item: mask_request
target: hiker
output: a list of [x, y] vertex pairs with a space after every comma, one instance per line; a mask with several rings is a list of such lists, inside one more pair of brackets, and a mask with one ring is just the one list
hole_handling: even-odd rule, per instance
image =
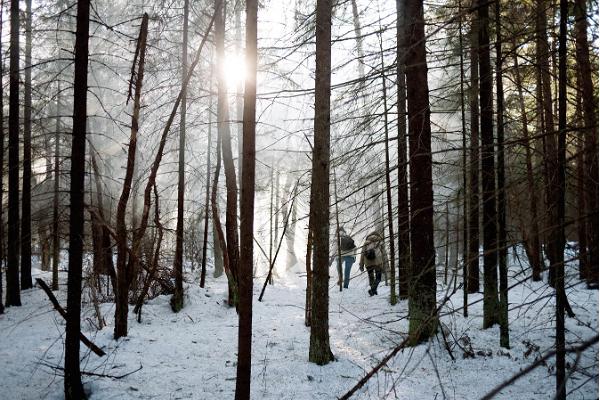
[[[348, 289], [351, 270], [352, 266], [356, 260], [355, 253], [356, 246], [353, 239], [345, 231], [342, 226], [339, 230], [339, 254], [341, 257], [341, 261], [344, 265], [343, 287]], [[334, 260], [338, 258], [338, 248], [337, 243], [334, 246], [334, 251], [329, 264], [331, 265]], [[337, 261], [339, 279], [342, 280], [341, 271], [339, 268], [339, 261]]]
[[388, 270], [388, 261], [385, 249], [383, 235], [378, 231], [374, 231], [367, 236], [363, 245], [359, 264], [360, 266], [360, 271], [363, 272], [365, 266], [368, 273], [370, 287], [368, 291], [370, 296], [377, 295], [377, 287], [381, 281], [382, 273]]

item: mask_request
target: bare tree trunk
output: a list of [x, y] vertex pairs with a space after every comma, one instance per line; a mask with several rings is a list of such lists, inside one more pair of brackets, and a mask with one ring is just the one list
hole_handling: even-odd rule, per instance
[[[471, 18], [470, 49], [470, 126], [471, 131], [470, 146], [470, 168], [469, 219], [469, 248], [467, 260], [468, 264], [468, 293], [479, 293], [479, 221], [480, 217], [479, 206], [479, 196], [480, 192], [479, 177], [479, 107], [478, 103], [479, 83], [479, 56], [478, 52], [479, 44], [478, 38], [479, 24], [478, 19], [473, 14]], [[476, 4], [477, 0], [472, 0]]]
[[213, 223], [216, 239], [214, 244], [215, 250], [215, 255], [217, 252], [217, 248], [219, 248], [223, 263], [223, 267], [227, 277], [228, 283], [228, 304], [232, 307], [235, 303], [235, 299], [237, 296], [237, 286], [236, 282], [232, 276], [230, 270], [229, 261], [226, 242], [217, 205], [217, 199], [218, 183], [221, 165], [221, 132], [218, 132], [216, 149], [217, 153], [216, 158], [216, 166], [213, 181], [211, 197], [211, 207]]
[[31, 118], [32, 114], [31, 83], [31, 59], [32, 37], [32, 21], [31, 0], [26, 0], [25, 22], [26, 26], [25, 61], [24, 105], [23, 126], [23, 163], [21, 211], [22, 211], [21, 226], [21, 289], [25, 290], [33, 287], [31, 272], [31, 244], [32, 240], [31, 235], [31, 179], [32, 175], [31, 162]]
[[142, 22], [132, 69], [129, 98], [132, 94], [131, 91], [134, 87], [132, 121], [125, 178], [121, 195], [117, 206], [116, 223], [117, 245], [117, 284], [115, 300], [115, 318], [114, 339], [127, 336], [127, 325], [129, 294], [129, 285], [131, 278], [131, 270], [128, 265], [136, 253], [128, 254], [128, 242], [125, 215], [131, 189], [136, 155], [137, 135], [139, 128], [140, 101], [143, 82], [147, 33], [148, 29], [148, 15], [144, 14]]
[[66, 323], [64, 382], [65, 396], [66, 400], [79, 400], [87, 398], [81, 381], [80, 362], [80, 341], [81, 295], [84, 224], [84, 187], [86, 143], [88, 53], [89, 23], [90, 2], [86, 0], [77, 0], [77, 23], [75, 47], [75, 67], [72, 147], [71, 148], [69, 243], [69, 261], [67, 295], [67, 308], [68, 312]]
[[316, 9], [316, 52], [314, 143], [312, 162], [312, 175], [310, 210], [311, 225], [314, 242], [313, 263], [312, 303], [309, 361], [322, 366], [334, 360], [330, 347], [329, 338], [329, 294], [328, 290], [329, 272], [328, 260], [329, 256], [329, 197], [330, 149], [330, 105], [331, 83], [331, 30], [332, 0], [317, 0]]
[[566, 302], [566, 296], [564, 288], [565, 281], [564, 260], [565, 230], [565, 187], [567, 118], [567, 36], [568, 0], [560, 0], [559, 68], [558, 95], [559, 119], [559, 127], [558, 141], [557, 168], [553, 169], [556, 176], [553, 180], [556, 185], [552, 188], [555, 214], [551, 215], [557, 226], [551, 233], [552, 249], [554, 254], [550, 256], [551, 265], [555, 265], [556, 315], [556, 400], [566, 400], [565, 351], [565, 323], [564, 318]]
[[503, 74], [502, 68], [503, 68], [502, 38], [500, 6], [500, 1], [497, 1], [495, 5], [496, 54], [496, 85], [497, 107], [497, 144], [498, 148], [497, 155], [497, 175], [498, 189], [497, 193], [498, 217], [498, 262], [499, 284], [499, 308], [498, 317], [500, 325], [500, 345], [505, 348], [510, 348], [509, 340], [508, 301], [508, 286], [506, 220], [506, 196], [504, 156], [505, 147], [504, 138], [504, 103]]
[[598, 247], [599, 230], [598, 223], [598, 122], [597, 99], [595, 99], [589, 53], [589, 46], [587, 38], [587, 13], [585, 0], [575, 0], [575, 32], [577, 61], [581, 82], [580, 92], [584, 99], [583, 106], [585, 126], [585, 154], [584, 152], [586, 197], [587, 231], [587, 240], [588, 252], [587, 261], [589, 266], [588, 287], [598, 287]]
[[257, 0], [246, 0], [246, 63], [249, 69], [245, 84], [244, 97], [243, 126], [243, 149], [242, 170], [240, 238], [239, 292], [240, 296], [238, 346], [238, 359], [235, 400], [250, 399], [251, 367], [252, 354], [251, 350], [252, 340], [253, 257], [254, 196], [255, 192], [255, 160], [256, 94], [257, 44], [257, 14], [258, 4]]
[[19, 216], [19, 94], [19, 1], [11, 1], [11, 27], [10, 64], [9, 107], [9, 157], [8, 172], [9, 176], [8, 211], [8, 241], [6, 283], [6, 306], [21, 306], [19, 280], [19, 239], [20, 235]]
[[[4, 205], [4, 178], [5, 146], [4, 119], [4, 94], [3, 85], [0, 85], [0, 204]], [[5, 257], [5, 242], [4, 219], [4, 209], [3, 205], [0, 209], [0, 314], [4, 313], [3, 280], [3, 273]], [[4, 0], [0, 1], [0, 77], [4, 75], [4, 69], [3, 48], [1, 38], [2, 38], [4, 10]]]
[[[212, 134], [212, 107], [213, 97], [211, 93], [209, 96], [208, 119], [208, 134], [207, 153], [206, 186], [205, 209], [205, 216], [203, 237], [202, 260], [200, 282], [200, 287], [204, 288], [205, 284], [207, 248], [208, 241], [210, 197], [211, 158]], [[216, 277], [217, 272], [216, 245], [213, 252], [214, 274]], [[212, 92], [213, 70], [211, 66], [209, 82], [209, 92]]]
[[[235, 167], [233, 161], [231, 142], [231, 137], [227, 96], [227, 87], [223, 73], [218, 74], [217, 125], [221, 139], [221, 147], [226, 185], [226, 216], [225, 227], [227, 242], [227, 249], [229, 264], [229, 269], [232, 277], [236, 282], [237, 287], [239, 259], [238, 218], [237, 208], [238, 204], [237, 193], [237, 185]], [[217, 57], [217, 65], [221, 65], [224, 61], [224, 54], [225, 18], [226, 14], [225, 5], [218, 14], [215, 23], [215, 37]], [[234, 304], [237, 308], [238, 300], [236, 291], [233, 298]]]
[[[407, 135], [406, 110], [406, 85], [405, 66], [406, 62], [405, 55], [406, 50], [405, 15], [405, 2], [402, 0], [396, 0], [397, 21], [396, 28], [396, 47], [397, 67], [396, 72], [398, 99], [398, 103], [397, 107], [398, 111], [398, 252], [399, 256], [398, 263], [398, 295], [400, 299], [408, 299], [411, 266], [410, 245], [410, 216], [408, 198], [407, 169], [407, 145], [406, 141]], [[390, 267], [395, 268], [394, 264]]]
[[177, 218], [176, 231], [176, 248], [173, 269], [175, 280], [175, 291], [170, 301], [171, 308], [175, 312], [180, 311], [183, 307], [183, 241], [185, 178], [185, 146], [186, 124], [187, 94], [186, 88], [183, 84], [187, 73], [187, 64], [188, 26], [189, 0], [184, 0], [183, 30], [182, 51], [182, 96], [180, 110], [180, 124], [178, 174]]
[[385, 76], [383, 50], [383, 44], [380, 36], [380, 47], [382, 90], [384, 110], [384, 121], [385, 143], [386, 186], [388, 227], [390, 250], [390, 304], [395, 305], [398, 300], [396, 294], [396, 285], [395, 250], [393, 220], [393, 209], [391, 188], [389, 139], [388, 118], [386, 77]]
[[[534, 179], [532, 153], [532, 143], [529, 137], [528, 124], [529, 124], [525, 107], [522, 82], [516, 50], [513, 54], [515, 77], [515, 81], [518, 92], [523, 137], [525, 149], [527, 176], [527, 184], [530, 189], [529, 194], [529, 204], [531, 217], [529, 221], [530, 228], [526, 230], [531, 232], [525, 240], [525, 245], [527, 249], [528, 258], [532, 268], [532, 277], [533, 281], [538, 281], [542, 280], [543, 263], [541, 256], [541, 250], [539, 226], [537, 206], [538, 202], [537, 193], [537, 186]], [[516, 49], [516, 42], [513, 42], [513, 47]]]
[[463, 207], [463, 245], [462, 258], [463, 290], [463, 316], [468, 318], [468, 265], [467, 261], [468, 257], [469, 224], [468, 207], [468, 193], [467, 180], [468, 175], [466, 127], [465, 105], [464, 96], [465, 98], [464, 86], [465, 82], [464, 75], [464, 58], [463, 54], [464, 50], [463, 44], [462, 21], [462, 2], [459, 0], [459, 27], [458, 31], [460, 52], [460, 86], [461, 118], [462, 144], [462, 153]]
[[436, 286], [435, 253], [433, 229], [433, 202], [431, 136], [430, 113], [424, 26], [423, 0], [406, 0], [407, 40], [407, 60], [411, 60], [406, 69], [409, 127], [411, 222], [411, 246], [412, 266], [409, 296], [409, 343], [415, 345], [433, 336], [437, 330], [438, 322], [436, 300]]
[[[552, 77], [550, 70], [549, 61], [550, 53], [547, 34], [547, 18], [546, 14], [548, 5], [548, 0], [536, 0], [536, 62], [540, 72], [541, 84], [542, 129], [542, 136], [544, 145], [545, 187], [547, 213], [546, 214], [546, 232], [550, 232], [556, 227], [552, 226], [557, 222], [551, 218], [554, 212], [551, 188], [554, 184], [554, 170], [553, 166], [556, 162], [556, 140], [552, 101], [551, 81]], [[554, 251], [552, 242], [547, 236], [544, 241], [546, 253], [549, 257]], [[550, 264], [549, 284], [554, 287], [554, 271], [555, 265]]]
[[497, 220], [494, 149], [493, 124], [493, 100], [492, 73], [490, 61], [489, 22], [489, 3], [482, 4], [486, 0], [478, 0], [479, 36], [480, 97], [481, 121], [481, 158], [482, 180], [483, 224], [484, 297], [483, 306], [484, 314], [483, 328], [487, 328], [499, 322], [498, 315], [499, 311], [498, 288]]
[[52, 236], [53, 236], [52, 247], [52, 290], [59, 290], [58, 274], [58, 270], [60, 259], [60, 243], [59, 220], [59, 188], [60, 177], [59, 172], [60, 150], [60, 137], [61, 111], [60, 107], [61, 95], [60, 81], [57, 85], [56, 113], [54, 147], [54, 154], [53, 207]]

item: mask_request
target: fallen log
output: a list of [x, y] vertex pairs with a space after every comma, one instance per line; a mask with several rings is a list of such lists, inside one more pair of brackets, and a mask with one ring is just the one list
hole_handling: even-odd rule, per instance
[[[46, 293], [54, 307], [66, 321], [67, 313], [62, 306], [61, 306], [49, 287], [41, 278], [36, 278], [36, 281], [44, 291]], [[80, 332], [80, 339], [83, 344], [100, 357], [107, 355], [105, 352], [89, 340], [84, 334]]]

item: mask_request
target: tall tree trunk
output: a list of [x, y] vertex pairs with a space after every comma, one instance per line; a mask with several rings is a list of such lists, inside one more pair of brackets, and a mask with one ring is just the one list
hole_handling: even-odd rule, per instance
[[[469, 246], [467, 259], [468, 265], [468, 293], [479, 293], [479, 233], [480, 227], [479, 223], [480, 219], [479, 201], [480, 197], [479, 170], [479, 107], [478, 103], [479, 83], [479, 56], [478, 52], [479, 44], [478, 34], [479, 28], [479, 23], [477, 17], [472, 14], [471, 21], [470, 46], [470, 127], [471, 131], [470, 144], [470, 179], [469, 202]], [[474, 4], [477, 4], [477, 0], [473, 0]]]
[[52, 290], [56, 291], [59, 289], [58, 272], [60, 257], [60, 243], [59, 220], [59, 188], [60, 176], [59, 172], [60, 150], [60, 138], [61, 110], [60, 106], [61, 96], [61, 88], [60, 81], [57, 85], [56, 112], [54, 147], [54, 157], [53, 202], [52, 239]]
[[21, 290], [28, 289], [33, 287], [31, 272], [31, 181], [32, 174], [31, 165], [31, 118], [32, 114], [31, 77], [32, 24], [31, 0], [26, 0], [25, 23], [26, 23], [25, 66], [24, 101], [23, 132], [23, 162], [22, 191], [22, 202], [21, 209], [22, 213], [21, 224]]
[[[221, 139], [221, 147], [226, 185], [226, 218], [225, 225], [227, 244], [227, 249], [230, 273], [237, 286], [239, 258], [238, 220], [237, 208], [238, 204], [237, 195], [237, 185], [235, 167], [233, 161], [231, 142], [231, 134], [229, 120], [229, 112], [227, 96], [227, 85], [223, 73], [218, 73], [217, 125]], [[225, 58], [224, 48], [225, 30], [225, 19], [226, 13], [225, 6], [220, 10], [215, 21], [215, 37], [217, 57], [217, 65], [223, 65]], [[238, 302], [237, 297], [239, 293], [235, 292], [233, 300], [236, 307]]]
[[[398, 294], [400, 299], [404, 299], [408, 298], [411, 266], [410, 245], [410, 216], [408, 198], [407, 167], [407, 145], [406, 141], [407, 135], [406, 110], [406, 80], [405, 71], [406, 61], [405, 54], [406, 50], [405, 15], [405, 0], [396, 0], [396, 12], [397, 16], [396, 33], [396, 47], [397, 67], [396, 71], [397, 87], [398, 135], [398, 252], [399, 256], [398, 263]], [[390, 267], [395, 268], [394, 264]]]
[[560, 0], [559, 63], [559, 76], [558, 89], [559, 127], [557, 153], [556, 159], [557, 163], [555, 171], [556, 178], [554, 179], [555, 185], [552, 189], [555, 214], [551, 215], [557, 226], [551, 233], [553, 255], [550, 256], [551, 265], [555, 265], [556, 317], [556, 400], [566, 400], [565, 353], [565, 323], [564, 318], [566, 302], [566, 297], [564, 287], [565, 282], [564, 259], [565, 231], [565, 188], [567, 118], [567, 34], [568, 0]]
[[19, 282], [19, 233], [20, 229], [19, 222], [19, 115], [19, 1], [11, 1], [11, 22], [10, 69], [9, 102], [9, 163], [8, 167], [9, 171], [8, 216], [8, 236], [6, 286], [6, 306], [21, 306]]
[[254, 214], [255, 169], [256, 85], [257, 53], [257, 14], [258, 4], [257, 0], [246, 0], [246, 64], [249, 70], [245, 81], [243, 123], [243, 148], [242, 171], [240, 238], [239, 292], [240, 296], [238, 346], [238, 359], [235, 400], [250, 399], [252, 326], [253, 262], [253, 236]]
[[[212, 108], [213, 98], [212, 94], [213, 70], [211, 66], [209, 82], [209, 91], [211, 94], [209, 95], [208, 122], [207, 154], [206, 159], [207, 164], [206, 171], [206, 186], [205, 209], [205, 216], [203, 237], [202, 258], [200, 281], [200, 287], [204, 288], [205, 284], [206, 270], [206, 264], [208, 237], [210, 209], [210, 188], [211, 166], [212, 127]], [[217, 246], [214, 246], [213, 257], [214, 271], [215, 277], [217, 273], [217, 267], [216, 252]]]
[[80, 340], [81, 292], [82, 274], [84, 223], [84, 186], [86, 142], [88, 53], [89, 23], [89, 15], [90, 3], [86, 0], [77, 0], [77, 22], [75, 48], [75, 67], [72, 147], [71, 149], [69, 243], [69, 261], [67, 295], [67, 308], [68, 312], [66, 325], [64, 381], [65, 396], [66, 400], [79, 400], [87, 398], [81, 381], [80, 362]]
[[594, 91], [589, 53], [589, 46], [587, 38], [587, 16], [585, 0], [575, 0], [575, 31], [577, 62], [579, 70], [581, 86], [580, 91], [583, 98], [583, 108], [585, 127], [585, 150], [584, 154], [586, 198], [588, 260], [589, 267], [588, 285], [598, 287], [598, 251], [599, 247], [598, 236], [599, 232], [598, 221], [598, 139], [598, 115], [597, 106], [598, 102], [594, 95]]
[[504, 149], [504, 103], [503, 74], [503, 60], [502, 45], [500, 0], [497, 0], [495, 6], [496, 54], [496, 64], [497, 128], [497, 137], [498, 149], [497, 156], [498, 164], [497, 168], [498, 196], [497, 202], [498, 206], [498, 261], [499, 283], [499, 309], [500, 337], [500, 345], [506, 348], [510, 348], [509, 336], [508, 305], [508, 286], [506, 220], [506, 199]]
[[386, 179], [387, 210], [387, 214], [390, 251], [390, 304], [395, 305], [398, 300], [396, 295], [395, 254], [393, 218], [393, 208], [392, 199], [390, 159], [389, 140], [388, 118], [387, 97], [387, 90], [384, 63], [382, 38], [380, 36], [380, 47], [382, 90], [384, 110], [385, 153]]
[[[536, 0], [536, 63], [539, 69], [541, 88], [541, 96], [542, 124], [541, 124], [544, 147], [545, 192], [547, 213], [546, 214], [546, 226], [545, 231], [549, 234], [554, 228], [556, 221], [552, 219], [553, 211], [552, 188], [555, 180], [553, 165], [555, 166], [556, 148], [556, 140], [552, 101], [551, 81], [552, 77], [549, 64], [550, 52], [547, 34], [547, 18], [546, 14], [548, 5], [548, 0]], [[552, 240], [551, 242], [546, 234], [545, 245], [546, 254], [550, 257], [550, 253], [554, 252]], [[551, 262], [550, 267], [549, 281], [551, 286], [554, 286], [554, 266]]]
[[175, 291], [170, 301], [171, 307], [174, 312], [180, 311], [183, 307], [183, 236], [184, 214], [185, 176], [185, 146], [186, 124], [187, 92], [184, 82], [187, 71], [188, 22], [189, 8], [189, 0], [184, 0], [183, 30], [182, 49], [182, 94], [180, 110], [179, 154], [178, 165], [177, 217], [176, 230], [176, 245], [173, 269], [175, 280]]
[[426, 51], [425, 42], [423, 4], [423, 0], [406, 0], [407, 50], [406, 59], [412, 61], [406, 68], [409, 132], [410, 163], [411, 233], [411, 246], [412, 266], [409, 299], [409, 343], [415, 345], [433, 336], [437, 330], [438, 322], [436, 300], [436, 286], [435, 253], [433, 229], [433, 197], [430, 110], [428, 92]]
[[[3, 85], [0, 85], [0, 204], [4, 205], [4, 165], [5, 159], [4, 155], [5, 151], [4, 114], [4, 94]], [[4, 209], [4, 207], [0, 205], [0, 314], [4, 314], [3, 279], [3, 275], [2, 270], [4, 269], [5, 253]], [[4, 73], [4, 66], [2, 38], [4, 10], [4, 0], [0, 1], [0, 78]]]
[[[530, 264], [532, 268], [532, 277], [533, 281], [538, 281], [542, 280], [543, 264], [541, 250], [539, 226], [537, 206], [538, 204], [537, 189], [533, 171], [532, 143], [529, 137], [528, 124], [529, 126], [525, 104], [521, 74], [518, 61], [518, 56], [515, 49], [513, 53], [513, 59], [515, 74], [515, 82], [517, 86], [521, 119], [523, 139], [525, 148], [526, 165], [527, 175], [527, 184], [529, 188], [529, 205], [530, 213], [529, 228], [525, 228], [525, 232], [530, 232], [525, 239], [525, 244]], [[514, 41], [513, 46], [516, 50], [516, 41]]]
[[[236, 118], [238, 154], [238, 172], [239, 186], [241, 189], [243, 149], [243, 95], [244, 97], [243, 88], [244, 82], [240, 79], [238, 79], [238, 84], [235, 95]], [[242, 37], [241, 16], [244, 3], [241, 1], [236, 1], [234, 4], [235, 32], [235, 56], [240, 57], [242, 50]], [[240, 208], [241, 206], [241, 198], [240, 200]]]
[[498, 314], [499, 310], [498, 290], [497, 239], [497, 214], [495, 190], [495, 173], [493, 123], [493, 100], [492, 73], [490, 61], [489, 22], [489, 4], [483, 0], [478, 0], [479, 38], [480, 95], [481, 123], [481, 159], [482, 181], [483, 223], [483, 263], [484, 275], [483, 328], [487, 328], [499, 322]]
[[314, 141], [312, 164], [312, 175], [310, 210], [310, 223], [313, 236], [314, 249], [313, 253], [312, 294], [312, 305], [310, 338], [309, 361], [322, 366], [334, 360], [330, 347], [329, 336], [329, 294], [328, 290], [329, 272], [328, 260], [329, 256], [329, 197], [330, 147], [330, 105], [331, 83], [331, 30], [332, 0], [317, 0], [316, 9], [316, 51], [315, 96]]
[[[125, 219], [127, 205], [131, 191], [136, 154], [137, 138], [139, 127], [140, 101], [144, 75], [145, 54], [148, 25], [148, 16], [144, 13], [132, 68], [129, 97], [133, 96], [133, 109], [125, 179], [117, 207], [116, 222], [117, 248], [117, 282], [115, 306], [115, 318], [114, 339], [127, 336], [127, 328], [129, 293], [129, 284], [131, 280], [131, 269], [129, 265], [133, 264], [135, 255], [134, 251], [128, 252], [129, 244]], [[131, 89], [135, 90], [132, 95]]]
[[463, 290], [463, 316], [468, 318], [468, 265], [467, 261], [468, 255], [469, 222], [468, 209], [468, 193], [467, 182], [468, 178], [467, 147], [466, 120], [465, 112], [464, 69], [464, 54], [462, 26], [462, 4], [459, 0], [459, 18], [458, 25], [460, 64], [460, 92], [461, 114], [462, 148], [462, 155], [463, 205], [463, 245], [462, 258]]

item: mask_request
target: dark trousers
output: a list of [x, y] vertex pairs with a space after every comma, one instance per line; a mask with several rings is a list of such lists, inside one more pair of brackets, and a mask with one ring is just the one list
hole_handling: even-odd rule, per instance
[[377, 266], [367, 266], [367, 270], [369, 279], [369, 283], [371, 290], [371, 291], [376, 292], [378, 286], [381, 281], [382, 275], [381, 268]]

